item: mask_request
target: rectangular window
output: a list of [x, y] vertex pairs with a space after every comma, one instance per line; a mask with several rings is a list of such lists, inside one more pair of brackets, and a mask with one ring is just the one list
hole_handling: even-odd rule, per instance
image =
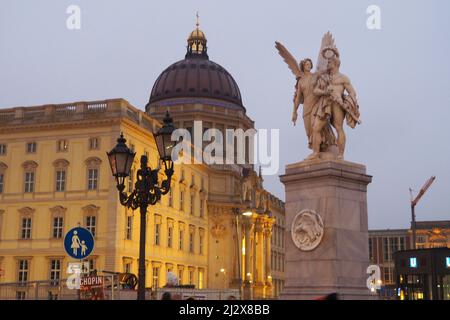
[[390, 244], [389, 252], [389, 261], [392, 261], [393, 257], [393, 255], [397, 250], [398, 242], [398, 238], [396, 237], [392, 237], [394, 238], [390, 238], [390, 241], [389, 246]]
[[189, 284], [192, 285], [194, 284], [194, 270], [189, 270]]
[[64, 170], [57, 170], [56, 173], [56, 191], [59, 192], [65, 191], [66, 177], [66, 171]]
[[53, 238], [58, 238], [56, 239], [62, 238], [63, 230], [63, 217], [54, 217], [53, 220]]
[[204, 216], [204, 200], [200, 199], [200, 206], [199, 210], [200, 208], [199, 212], [200, 211], [199, 213], [201, 218], [205, 217]]
[[88, 229], [91, 233], [94, 237], [95, 236], [96, 228], [96, 216], [87, 216], [86, 219], [86, 229]]
[[203, 255], [201, 254], [203, 254], [204, 238], [203, 234], [201, 232], [199, 235], [199, 254]]
[[95, 137], [89, 139], [89, 149], [91, 150], [95, 150], [99, 149], [99, 138]]
[[26, 292], [24, 291], [17, 291], [16, 294], [16, 300], [25, 300], [26, 298]]
[[31, 239], [31, 233], [32, 223], [32, 219], [30, 218], [23, 218], [22, 220], [21, 239]]
[[383, 238], [383, 251], [384, 261], [390, 261], [390, 257], [389, 250], [390, 246], [389, 245], [389, 238]]
[[161, 224], [156, 222], [155, 223], [155, 233], [154, 244], [158, 246], [160, 245], [160, 230]]
[[18, 281], [22, 283], [28, 281], [29, 263], [29, 261], [27, 260], [19, 260], [18, 265]]
[[194, 215], [195, 205], [195, 196], [193, 195], [191, 195], [190, 200], [190, 214], [193, 215]]
[[152, 284], [153, 288], [155, 288], [159, 287], [159, 269], [161, 268], [157, 267], [153, 267], [153, 280]]
[[204, 272], [203, 270], [199, 270], [198, 273], [198, 289], [203, 289], [204, 283]]
[[405, 237], [400, 237], [399, 240], [399, 250], [403, 251], [404, 250], [406, 249], [405, 244]]
[[7, 148], [6, 144], [0, 144], [0, 155], [6, 155], [7, 149]]
[[0, 194], [3, 193], [4, 187], [4, 174], [0, 173]]
[[182, 285], [183, 283], [183, 269], [178, 269], [178, 275], [179, 285]]
[[179, 230], [179, 244], [178, 248], [181, 252], [184, 248], [184, 230]]
[[184, 191], [180, 191], [180, 211], [184, 211]]
[[169, 207], [173, 207], [173, 191], [171, 187], [169, 190], [168, 205]]
[[61, 260], [57, 259], [52, 259], [50, 265], [50, 278], [52, 285], [56, 285], [59, 280], [60, 280], [61, 270]]
[[68, 141], [66, 140], [61, 140], [57, 141], [57, 151], [60, 152], [66, 152], [68, 149]]
[[35, 174], [35, 173], [31, 171], [32, 172], [25, 172], [25, 182], [24, 180], [25, 190], [23, 190], [27, 193], [31, 193], [34, 192]]
[[29, 142], [31, 143], [27, 143], [27, 147], [26, 149], [27, 153], [36, 153], [36, 150], [37, 146], [36, 142]]
[[167, 239], [167, 246], [170, 248], [172, 248], [173, 242], [173, 226], [171, 225], [168, 226]]
[[130, 194], [133, 190], [133, 185], [134, 171], [132, 168], [130, 171], [130, 174], [128, 178], [128, 192], [130, 192]]
[[190, 253], [194, 253], [194, 232], [192, 229], [189, 233], [189, 251]]
[[131, 262], [127, 262], [126, 264], [125, 262], [124, 268], [124, 272], [127, 273], [131, 273]]
[[126, 231], [126, 239], [128, 240], [132, 240], [132, 218], [133, 218], [132, 216], [128, 216], [127, 218]]
[[89, 169], [88, 172], [88, 190], [96, 190], [98, 186], [98, 169]]

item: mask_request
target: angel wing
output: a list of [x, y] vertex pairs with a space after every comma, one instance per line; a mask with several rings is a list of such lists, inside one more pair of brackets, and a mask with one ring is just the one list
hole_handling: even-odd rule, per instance
[[337, 50], [332, 34], [328, 31], [322, 38], [320, 50], [319, 50], [317, 62], [316, 67], [316, 71], [319, 72], [325, 72], [327, 69], [327, 59], [323, 57], [322, 52], [323, 49], [327, 47], [331, 48], [335, 48]]
[[281, 56], [297, 79], [303, 76], [303, 72], [301, 71], [298, 63], [294, 57], [292, 55], [281, 43], [277, 42], [275, 42], [275, 46], [278, 51], [279, 55]]

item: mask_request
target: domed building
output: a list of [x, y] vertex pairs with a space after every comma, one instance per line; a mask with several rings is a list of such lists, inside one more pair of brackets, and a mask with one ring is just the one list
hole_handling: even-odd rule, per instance
[[[284, 222], [284, 204], [264, 189], [262, 176], [256, 173], [253, 165], [249, 160], [249, 140], [245, 143], [245, 164], [217, 164], [209, 165], [209, 188], [207, 197], [208, 217], [210, 224], [209, 237], [208, 288], [244, 288], [244, 297], [267, 297], [275, 295], [280, 291], [283, 279], [284, 253], [281, 226]], [[198, 25], [188, 36], [186, 53], [183, 59], [172, 64], [162, 71], [154, 83], [146, 109], [147, 114], [161, 121], [168, 110], [177, 128], [185, 128], [193, 135], [194, 121], [201, 121], [203, 133], [210, 128], [219, 129], [225, 137], [225, 129], [254, 129], [254, 121], [247, 115], [238, 84], [230, 73], [221, 65], [211, 60], [208, 53], [207, 38]], [[248, 207], [254, 212], [249, 216], [242, 216]], [[272, 240], [272, 229], [276, 230], [277, 241]], [[221, 274], [220, 270], [228, 270], [227, 275]]]
[[[176, 127], [186, 129], [195, 134], [214, 128], [224, 133], [226, 129], [254, 129], [254, 122], [247, 116], [240, 90], [233, 76], [222, 66], [210, 60], [206, 36], [197, 26], [188, 37], [185, 57], [166, 68], [155, 81], [145, 113], [122, 98], [25, 107], [14, 107], [0, 110], [0, 298], [13, 297], [20, 299], [46, 298], [49, 292], [61, 298], [77, 299], [77, 290], [64, 290], [61, 280], [70, 277], [68, 265], [81, 263], [64, 252], [64, 236], [72, 227], [83, 226], [95, 237], [95, 246], [91, 255], [83, 259], [84, 270], [138, 275], [140, 239], [140, 214], [121, 205], [106, 153], [116, 145], [117, 139], [122, 132], [129, 147], [136, 152], [130, 175], [124, 182], [124, 192], [133, 192], [140, 163], [139, 156], [146, 155], [152, 168], [158, 164], [159, 156], [153, 135], [160, 127], [165, 113], [169, 111]], [[247, 155], [241, 164], [175, 164], [169, 193], [148, 210], [146, 217], [146, 284], [155, 297], [169, 289], [164, 287], [176, 277], [179, 283], [200, 289], [221, 289], [222, 298], [238, 294], [245, 298], [264, 298], [276, 296], [281, 289], [284, 275], [284, 203], [264, 189], [262, 176], [255, 171]], [[199, 292], [204, 298], [219, 299], [218, 291]], [[135, 298], [135, 291], [120, 291], [120, 298]], [[194, 130], [201, 121], [202, 131]], [[45, 290], [36, 289], [38, 285], [46, 285]], [[250, 141], [243, 148], [250, 151]], [[165, 178], [161, 169], [161, 182]]]

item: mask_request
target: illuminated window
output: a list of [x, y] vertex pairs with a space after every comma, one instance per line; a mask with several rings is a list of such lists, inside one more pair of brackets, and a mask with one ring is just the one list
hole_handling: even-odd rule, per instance
[[411, 257], [410, 260], [410, 267], [413, 268], [417, 268], [417, 258], [413, 257]]
[[66, 140], [58, 140], [57, 143], [57, 151], [60, 152], [66, 152], [68, 149], [68, 141]]

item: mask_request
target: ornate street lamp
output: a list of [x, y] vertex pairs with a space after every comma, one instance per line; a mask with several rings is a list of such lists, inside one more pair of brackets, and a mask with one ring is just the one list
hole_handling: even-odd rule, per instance
[[140, 168], [137, 172], [136, 177], [135, 189], [129, 195], [125, 191], [125, 178], [129, 176], [135, 154], [127, 147], [125, 138], [121, 134], [115, 147], [111, 151], [107, 153], [113, 176], [115, 177], [119, 194], [120, 203], [125, 206], [134, 210], [140, 207], [140, 238], [139, 259], [138, 282], [138, 300], [145, 300], [145, 254], [146, 232], [146, 215], [148, 206], [156, 204], [160, 200], [161, 196], [166, 194], [170, 191], [171, 178], [173, 174], [173, 163], [171, 155], [172, 150], [175, 144], [171, 139], [172, 133], [175, 129], [168, 111], [163, 121], [165, 125], [157, 131], [154, 136], [158, 149], [160, 160], [164, 163], [166, 179], [158, 185], [158, 176], [159, 168], [152, 170], [148, 165], [148, 156], [142, 155], [140, 161]]

